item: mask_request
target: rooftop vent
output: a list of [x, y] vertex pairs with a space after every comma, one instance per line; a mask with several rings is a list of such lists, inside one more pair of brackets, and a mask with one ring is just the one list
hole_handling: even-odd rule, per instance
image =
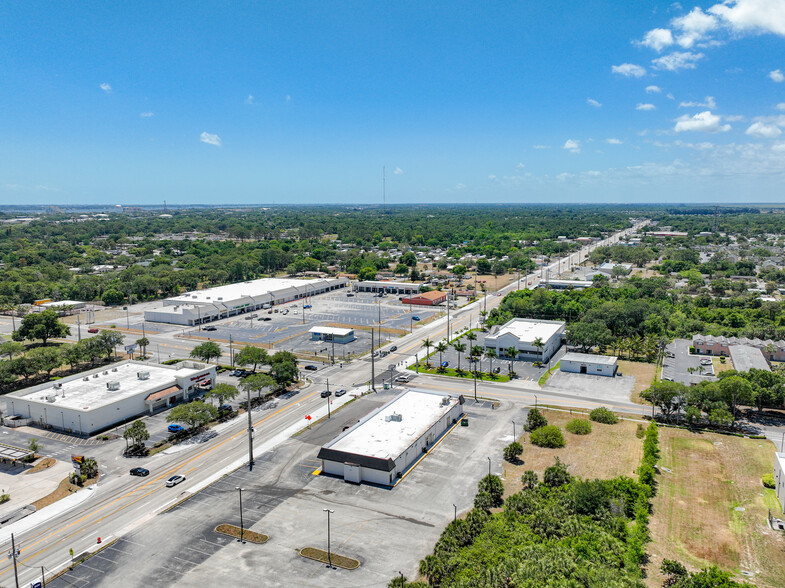
[[94, 375], [92, 376], [94, 379], [99, 377], [99, 374], [98, 373], [94, 373], [96, 374], [92, 374]]
[[89, 381], [90, 378], [89, 377], [85, 377], [84, 376], [83, 381]]
[[115, 368], [112, 368], [112, 372], [116, 372], [118, 371], [117, 367], [113, 367]]
[[385, 418], [385, 422], [402, 422], [402, 415], [398, 413], [392, 413], [394, 414], [387, 415]]
[[62, 383], [60, 382], [56, 382], [58, 383], [54, 383], [53, 387], [56, 389], [61, 389], [62, 387]]
[[120, 382], [115, 380], [116, 381], [108, 381], [106, 385], [108, 390], [112, 391], [116, 391], [120, 389]]
[[146, 371], [142, 372], [138, 372], [136, 377], [140, 380], [148, 380], [150, 377], [150, 373]]
[[103, 372], [103, 375], [107, 375], [109, 374], [108, 370], [107, 370]]

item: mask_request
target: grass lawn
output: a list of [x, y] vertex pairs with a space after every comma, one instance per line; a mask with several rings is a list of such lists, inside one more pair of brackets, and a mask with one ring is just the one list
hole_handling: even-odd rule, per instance
[[727, 357], [724, 363], [721, 362], [720, 358], [714, 356], [712, 359], [715, 375], [717, 375], [721, 372], [734, 369], [731, 359]]
[[636, 362], [624, 360], [618, 360], [618, 371], [622, 372], [625, 376], [635, 376], [635, 383], [631, 395], [631, 401], [640, 404], [650, 404], [639, 397], [640, 393], [650, 387], [655, 380], [656, 372], [656, 368], [655, 364], [651, 363]]
[[649, 568], [649, 586], [660, 586], [662, 581], [658, 568], [663, 558], [677, 559], [696, 569], [713, 563], [728, 571], [749, 571], [755, 574], [750, 580], [757, 586], [782, 586], [785, 573], [785, 538], [779, 533], [770, 530], [766, 522], [767, 509], [777, 512], [779, 508], [773, 492], [762, 487], [761, 475], [772, 471], [775, 448], [769, 441], [746, 439], [710, 433], [695, 434], [685, 430], [664, 428], [660, 429], [661, 458], [658, 494], [653, 501], [653, 514], [650, 525], [653, 542], [649, 547], [652, 558]]
[[[440, 369], [436, 367], [436, 362], [432, 363], [431, 369], [426, 369], [425, 362], [419, 363], [419, 373], [425, 373], [435, 375], [439, 375], [462, 378], [469, 380], [473, 380], [473, 374], [464, 368], [460, 375], [455, 368], [446, 368]], [[509, 375], [504, 373], [489, 375], [485, 372], [481, 372], [481, 376], [477, 378], [480, 381], [505, 382], [510, 380]], [[415, 371], [414, 365], [407, 367], [408, 370]]]
[[575, 418], [588, 418], [588, 414], [576, 412], [572, 413], [545, 409], [541, 411], [550, 424], [558, 425], [562, 430], [566, 443], [563, 449], [548, 449], [535, 446], [529, 443], [529, 433], [524, 433], [523, 438], [524, 453], [521, 458], [524, 463], [519, 465], [504, 462], [505, 496], [515, 493], [521, 490], [520, 476], [527, 470], [535, 470], [541, 480], [545, 468], [553, 464], [557, 456], [568, 465], [570, 473], [587, 479], [601, 478], [607, 479], [622, 475], [633, 477], [642, 457], [642, 440], [636, 437], [637, 422], [620, 420], [615, 426], [592, 422], [592, 432], [587, 435], [575, 435], [564, 430], [564, 424]]

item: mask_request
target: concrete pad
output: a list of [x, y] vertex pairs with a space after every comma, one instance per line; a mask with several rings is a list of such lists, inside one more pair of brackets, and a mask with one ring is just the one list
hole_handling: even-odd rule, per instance
[[556, 371], [543, 386], [543, 391], [563, 391], [574, 396], [621, 402], [630, 402], [631, 394], [635, 381], [634, 376], [620, 376], [612, 377]]
[[7, 514], [44, 497], [54, 491], [62, 480], [68, 477], [73, 470], [70, 461], [57, 461], [54, 465], [42, 471], [31, 473], [32, 468], [27, 467], [23, 469], [19, 466], [4, 468], [0, 473], [0, 493], [9, 493], [12, 499], [0, 506], [0, 516]]

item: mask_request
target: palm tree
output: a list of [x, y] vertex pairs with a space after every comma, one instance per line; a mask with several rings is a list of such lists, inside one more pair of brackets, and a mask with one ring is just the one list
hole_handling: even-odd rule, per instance
[[493, 369], [492, 364], [494, 358], [498, 357], [498, 355], [495, 349], [491, 348], [485, 351], [485, 355], [489, 360], [489, 374], [493, 373]]
[[477, 362], [479, 362], [481, 357], [483, 354], [483, 348], [478, 345], [471, 346], [470, 355], [473, 359], [471, 360], [475, 362], [475, 371], [477, 371]]
[[537, 348], [539, 353], [540, 353], [540, 361], [542, 364], [543, 360], [543, 349], [545, 345], [541, 337], [536, 337], [532, 343], [533, 346]]
[[466, 335], [466, 339], [471, 342], [474, 342], [477, 338], [477, 336], [475, 332], [473, 331], [469, 331]]
[[429, 337], [427, 338], [422, 341], [423, 346], [426, 348], [426, 369], [430, 368], [429, 367], [429, 355], [430, 357], [429, 350], [430, 348], [433, 344]]
[[452, 346], [458, 354], [458, 372], [462, 371], [461, 370], [460, 366], [461, 364], [461, 354], [465, 352], [466, 348], [466, 344], [456, 341]]
[[439, 354], [439, 370], [443, 369], [442, 364], [443, 364], [442, 357], [443, 352], [448, 351], [448, 345], [445, 341], [441, 341], [435, 345], [435, 349]]
[[513, 372], [513, 363], [517, 355], [518, 351], [515, 346], [511, 346], [505, 349], [505, 353], [510, 359], [509, 372]]

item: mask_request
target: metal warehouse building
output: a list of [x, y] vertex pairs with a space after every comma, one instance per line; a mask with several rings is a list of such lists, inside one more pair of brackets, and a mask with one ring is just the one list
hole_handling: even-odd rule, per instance
[[430, 392], [409, 390], [397, 396], [393, 400], [366, 416], [358, 423], [321, 448], [317, 457], [322, 460], [322, 472], [343, 477], [345, 481], [356, 483], [366, 482], [390, 486], [430, 448], [439, 440], [442, 436], [462, 415], [463, 396], [453, 396]]
[[163, 300], [163, 308], [145, 311], [145, 321], [160, 322], [191, 326], [297, 300], [345, 287], [349, 284], [348, 278], [331, 278], [306, 280], [296, 279], [263, 278], [256, 280], [232, 284], [191, 292]]
[[563, 355], [560, 361], [560, 371], [567, 372], [607, 376], [614, 377], [618, 368], [617, 363], [618, 358], [615, 356], [608, 356], [570, 352]]
[[[515, 359], [539, 360], [546, 362], [558, 351], [562, 344], [566, 326], [565, 322], [532, 319], [516, 318], [501, 326], [494, 326], [484, 340], [485, 349], [494, 349], [501, 357], [508, 357], [507, 350], [512, 347], [516, 348], [518, 353]], [[533, 344], [539, 339], [542, 344], [541, 348]]]
[[216, 377], [216, 366], [188, 361], [169, 366], [135, 361], [126, 361], [120, 363], [92, 370], [8, 394], [5, 399], [7, 413], [31, 420], [33, 424], [65, 431], [88, 435], [104, 430], [145, 413], [152, 413], [173, 404], [179, 400], [186, 400], [193, 396], [200, 385], [213, 385]]

